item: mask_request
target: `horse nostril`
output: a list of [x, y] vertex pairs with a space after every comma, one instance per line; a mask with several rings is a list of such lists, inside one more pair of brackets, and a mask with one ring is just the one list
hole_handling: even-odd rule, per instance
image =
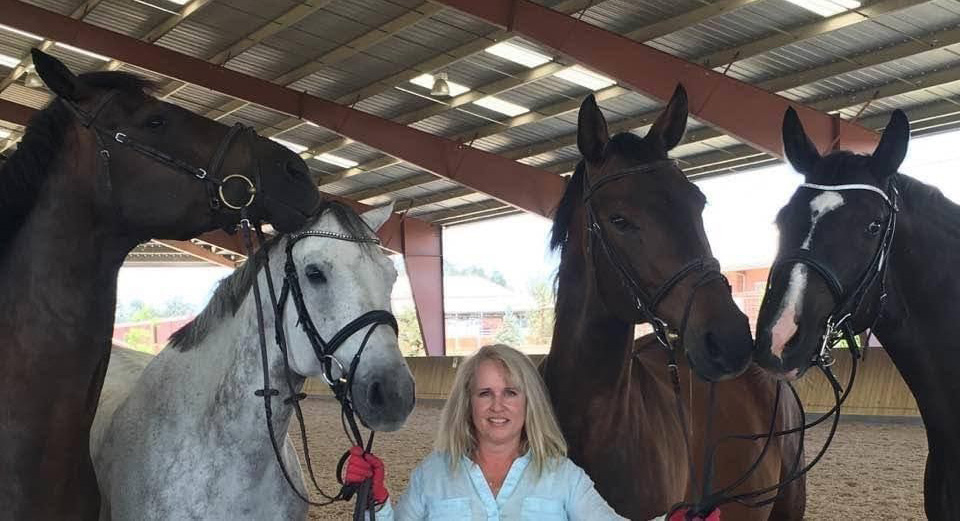
[[370, 386], [369, 398], [370, 404], [375, 407], [383, 407], [386, 402], [384, 394], [380, 382], [376, 381]]
[[722, 349], [713, 332], [708, 332], [705, 337], [705, 341], [707, 352], [709, 356], [712, 360], [722, 360]]
[[305, 162], [302, 159], [298, 158], [296, 159], [289, 160], [286, 162], [285, 169], [286, 173], [291, 176], [296, 177], [309, 174], [308, 168]]

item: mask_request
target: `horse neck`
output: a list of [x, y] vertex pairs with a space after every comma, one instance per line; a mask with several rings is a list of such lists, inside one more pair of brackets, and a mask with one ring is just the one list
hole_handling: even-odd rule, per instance
[[585, 378], [597, 380], [597, 385], [616, 387], [623, 383], [629, 372], [633, 343], [634, 325], [621, 320], [608, 311], [597, 289], [595, 273], [589, 268], [594, 265], [589, 261], [584, 243], [586, 239], [582, 206], [573, 216], [558, 273], [557, 300], [554, 331], [548, 363], [552, 371], [564, 373], [563, 378], [575, 376], [580, 382]]
[[[263, 450], [272, 450], [264, 422], [264, 401], [254, 392], [264, 388], [263, 365], [254, 292], [251, 288], [237, 312], [227, 317], [196, 346], [186, 353], [176, 355], [180, 368], [173, 368], [168, 374], [181, 374], [186, 380], [177, 385], [201, 390], [203, 404], [189, 404], [182, 413], [199, 415], [200, 424], [221, 432], [229, 431], [230, 439], [242, 440], [246, 447], [261, 445]], [[281, 442], [287, 431], [293, 407], [282, 401], [290, 395], [283, 358], [275, 338], [274, 315], [263, 269], [257, 279], [260, 286], [263, 308], [264, 331], [270, 387], [279, 390], [280, 394], [272, 399], [272, 419], [277, 440]], [[290, 382], [294, 393], [299, 393], [304, 386], [305, 378], [291, 371]], [[275, 283], [281, 281], [276, 271], [273, 275]], [[262, 428], [251, 429], [251, 424]], [[271, 259], [273, 264], [281, 260]]]
[[888, 306], [877, 325], [877, 336], [891, 356], [916, 398], [929, 432], [955, 437], [960, 430], [960, 410], [954, 397], [960, 394], [960, 381], [954, 376], [960, 367], [960, 354], [955, 340], [960, 333], [960, 324], [956, 321], [954, 304], [960, 297], [960, 281], [955, 276], [954, 268], [960, 264], [960, 208], [942, 196], [929, 192], [926, 186], [910, 178], [903, 178], [901, 184], [902, 202], [893, 243], [888, 276], [889, 286]]
[[[24, 224], [17, 232], [0, 262], [0, 284], [4, 289], [0, 302], [0, 331], [13, 333], [7, 341], [13, 344], [36, 353], [55, 354], [57, 363], [71, 365], [72, 374], [86, 378], [109, 347], [115, 310], [117, 276], [124, 257], [137, 243], [118, 234], [110, 215], [104, 215], [101, 204], [103, 193], [98, 187], [97, 154], [79, 154], [70, 150], [71, 145], [82, 151], [95, 151], [92, 141], [83, 133], [73, 133], [74, 138], [68, 137], [58, 160], [51, 165], [46, 184]], [[28, 357], [41, 365], [52, 363], [48, 356]], [[65, 381], [62, 387], [75, 394], [78, 389]], [[2, 351], [10, 353], [18, 350], [9, 348]]]

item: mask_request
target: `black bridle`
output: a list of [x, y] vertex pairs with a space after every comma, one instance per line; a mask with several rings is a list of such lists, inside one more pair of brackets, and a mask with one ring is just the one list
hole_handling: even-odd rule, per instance
[[[645, 289], [638, 279], [630, 264], [624, 260], [618, 251], [610, 245], [604, 229], [600, 223], [592, 203], [592, 197], [602, 188], [615, 181], [657, 170], [664, 167], [677, 169], [675, 160], [667, 159], [648, 163], [618, 171], [602, 177], [592, 184], [588, 183], [586, 172], [583, 177], [583, 203], [586, 209], [587, 229], [589, 236], [588, 248], [592, 256], [596, 254], [595, 242], [617, 271], [632, 297], [634, 306], [642, 318], [642, 322], [650, 323], [660, 344], [673, 353], [677, 345], [682, 345], [682, 337], [696, 291], [702, 286], [715, 280], [726, 280], [719, 268], [719, 262], [714, 258], [697, 258], [683, 266], [662, 284], [651, 292]], [[658, 315], [657, 307], [683, 280], [696, 273], [700, 274], [686, 303], [683, 317], [678, 328], [671, 328], [667, 322]], [[597, 269], [594, 276], [598, 277]]]
[[[293, 255], [293, 248], [296, 243], [308, 237], [320, 237], [363, 244], [380, 245], [380, 240], [374, 237], [360, 237], [327, 231], [309, 230], [289, 235], [286, 243], [283, 286], [278, 300], [270, 271], [267, 247], [254, 254], [251, 238], [251, 223], [243, 218], [241, 225], [249, 259], [263, 267], [275, 318], [275, 340], [281, 352], [288, 395], [282, 402], [293, 406], [298, 422], [306, 467], [315, 489], [325, 498], [324, 502], [310, 501], [305, 492], [297, 489], [284, 462], [272, 421], [272, 398], [280, 395], [280, 389], [271, 388], [262, 303], [258, 279], [254, 280], [253, 288], [257, 313], [261, 360], [263, 372], [264, 387], [255, 391], [256, 396], [263, 398], [268, 435], [283, 477], [296, 495], [303, 501], [314, 506], [325, 506], [339, 500], [350, 500], [356, 492], [357, 498], [354, 520], [374, 519], [376, 505], [371, 494], [372, 480], [368, 479], [360, 485], [344, 485], [341, 476], [349, 451], [343, 455], [338, 463], [336, 475], [342, 489], [335, 495], [326, 494], [317, 482], [310, 455], [300, 403], [308, 395], [296, 391], [289, 362], [289, 351], [283, 328], [283, 319], [287, 298], [291, 299], [297, 312], [298, 324], [307, 337], [322, 368], [322, 377], [330, 387], [341, 406], [341, 418], [345, 432], [353, 444], [365, 447], [366, 453], [370, 451], [374, 436], [373, 430], [365, 444], [354, 414], [352, 385], [361, 356], [377, 326], [388, 325], [397, 335], [398, 325], [393, 314], [385, 310], [375, 310], [365, 313], [345, 325], [327, 342], [318, 331], [305, 302]], [[342, 344], [365, 327], [367, 330], [347, 370], [333, 355]], [[257, 227], [260, 244], [264, 244], [262, 231]], [[339, 374], [333, 375], [334, 364]]]
[[[92, 131], [97, 143], [99, 172], [109, 187], [110, 181], [111, 146], [122, 146], [175, 171], [190, 175], [204, 183], [207, 189], [210, 209], [215, 212], [221, 211], [224, 206], [231, 211], [241, 211], [249, 207], [256, 199], [260, 182], [260, 173], [258, 169], [247, 175], [239, 173], [221, 176], [220, 171], [227, 154], [237, 139], [242, 136], [250, 139], [256, 134], [253, 129], [240, 123], [234, 124], [221, 141], [206, 168], [198, 167], [133, 138], [119, 129], [108, 129], [97, 122], [97, 118], [119, 92], [114, 90], [107, 93], [99, 100], [92, 112], [87, 112], [70, 100], [59, 98], [73, 114], [82, 126]], [[246, 186], [247, 199], [243, 201], [229, 201], [224, 192], [224, 186], [230, 182], [239, 182]]]
[[[801, 414], [801, 427], [775, 432], [775, 420], [782, 392], [778, 384], [769, 430], [766, 434], [743, 435], [728, 435], [720, 438], [708, 452], [704, 464], [709, 466], [719, 445], [726, 441], [735, 439], [751, 441], [766, 440], [760, 453], [753, 463], [737, 480], [714, 493], [705, 485], [703, 497], [695, 503], [676, 504], [670, 511], [670, 515], [679, 508], [693, 508], [692, 514], [706, 515], [719, 505], [735, 502], [751, 507], [762, 507], [772, 503], [781, 497], [785, 486], [802, 477], [818, 463], [830, 446], [840, 420], [840, 409], [852, 390], [862, 352], [857, 343], [853, 322], [861, 310], [871, 288], [876, 284], [880, 284], [880, 296], [876, 314], [868, 326], [871, 330], [881, 315], [887, 297], [885, 280], [899, 208], [898, 193], [892, 177], [885, 191], [871, 185], [862, 184], [826, 185], [803, 183], [800, 188], [828, 191], [868, 191], [880, 195], [890, 211], [879, 243], [870, 262], [851, 291], [845, 292], [842, 284], [832, 269], [812, 255], [809, 250], [801, 248], [781, 257], [775, 262], [767, 284], [768, 292], [775, 276], [798, 263], [808, 266], [820, 276], [831, 290], [835, 305], [827, 319], [820, 349], [811, 361], [824, 375], [831, 385], [836, 405], [818, 419], [808, 424], [801, 399], [792, 384], [787, 383]], [[774, 485], [745, 493], [730, 495], [733, 489], [744, 483], [759, 465], [766, 453], [773, 438], [796, 433], [801, 435], [797, 453], [787, 477]], [[827, 438], [815, 457], [801, 469], [805, 430], [816, 426], [832, 416], [833, 420]], [[840, 340], [845, 340], [851, 351], [851, 373], [845, 389], [830, 369], [834, 362], [832, 351]], [[775, 491], [776, 495], [763, 499], [758, 498]], [[705, 468], [705, 480], [710, 480], [709, 472]]]
[[860, 356], [855, 337], [853, 322], [858, 315], [871, 289], [879, 282], [880, 288], [880, 298], [877, 312], [870, 325], [864, 326], [861, 330], [874, 325], [880, 316], [887, 297], [885, 280], [899, 209], [898, 192], [892, 176], [885, 191], [868, 184], [825, 185], [806, 183], [798, 185], [802, 188], [825, 191], [866, 191], [879, 195], [890, 210], [882, 234], [871, 261], [861, 274], [851, 291], [846, 291], [833, 269], [813, 255], [809, 249], [800, 248], [780, 257], [774, 264], [767, 285], [768, 292], [773, 280], [795, 264], [805, 265], [818, 274], [830, 289], [835, 304], [827, 319], [820, 349], [812, 363], [830, 366], [833, 362], [831, 351], [841, 339], [845, 339], [856, 357]]

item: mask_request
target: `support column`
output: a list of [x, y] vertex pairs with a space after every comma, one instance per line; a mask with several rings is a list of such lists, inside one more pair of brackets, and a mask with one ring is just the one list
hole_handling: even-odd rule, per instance
[[442, 245], [442, 230], [440, 226], [427, 224], [421, 221], [403, 220], [402, 224], [404, 261], [410, 284], [414, 303], [426, 351], [428, 356], [445, 356], [445, 331], [443, 294]]

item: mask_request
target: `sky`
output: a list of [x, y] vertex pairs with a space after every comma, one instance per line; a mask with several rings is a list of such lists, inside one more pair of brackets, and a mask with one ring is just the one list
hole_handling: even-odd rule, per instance
[[[786, 202], [803, 178], [786, 165], [777, 165], [696, 182], [709, 200], [704, 213], [705, 225], [714, 253], [725, 270], [769, 266], [775, 254], [777, 235], [773, 224], [776, 213]], [[480, 266], [489, 273], [495, 270], [504, 274], [509, 286], [518, 291], [526, 291], [533, 282], [554, 275], [559, 258], [547, 248], [551, 221], [541, 217], [524, 214], [445, 228], [443, 240], [444, 259], [457, 267]], [[123, 267], [120, 272], [118, 287], [118, 302], [138, 300], [157, 305], [176, 297], [199, 307], [205, 303], [217, 281], [230, 273], [226, 268], [205, 267], [155, 268]], [[901, 172], [938, 187], [955, 202], [960, 202], [960, 132], [946, 132], [912, 140]]]

